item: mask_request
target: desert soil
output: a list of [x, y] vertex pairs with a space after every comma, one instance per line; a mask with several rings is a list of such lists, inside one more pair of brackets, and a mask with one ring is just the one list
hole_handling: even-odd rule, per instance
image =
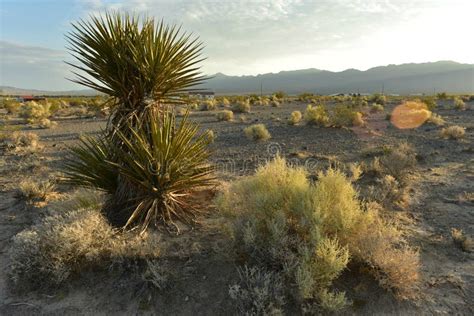
[[[407, 211], [399, 211], [407, 220], [407, 229], [410, 241], [420, 249], [422, 260], [422, 299], [416, 302], [399, 302], [392, 294], [382, 290], [369, 277], [356, 277], [348, 273], [339, 282], [341, 287], [357, 287], [349, 296], [355, 304], [344, 313], [349, 314], [395, 314], [399, 315], [434, 314], [474, 315], [474, 254], [463, 251], [454, 245], [451, 236], [451, 228], [462, 229], [466, 235], [474, 236], [474, 201], [463, 201], [458, 198], [461, 193], [474, 193], [474, 110], [458, 111], [449, 108], [446, 102], [437, 111], [449, 124], [467, 127], [464, 140], [447, 140], [439, 137], [440, 128], [427, 124], [412, 130], [398, 130], [385, 120], [385, 114], [371, 115], [369, 121], [370, 133], [367, 129], [321, 128], [300, 124], [292, 127], [285, 122], [293, 110], [305, 111], [306, 103], [292, 102], [279, 107], [253, 107], [251, 113], [242, 114], [247, 118], [242, 122], [237, 114], [233, 122], [217, 122], [214, 112], [193, 112], [190, 117], [199, 123], [203, 129], [212, 129], [217, 137], [212, 146], [212, 160], [218, 165], [221, 181], [229, 181], [243, 175], [253, 173], [255, 168], [278, 153], [288, 158], [292, 163], [304, 165], [314, 172], [332, 163], [342, 163], [367, 161], [367, 152], [383, 146], [406, 141], [416, 148], [418, 155], [417, 181], [412, 193], [412, 203]], [[20, 294], [13, 292], [7, 280], [8, 252], [13, 236], [41, 218], [42, 209], [26, 205], [15, 198], [15, 191], [19, 181], [26, 177], [41, 178], [50, 176], [59, 171], [67, 148], [76, 142], [79, 134], [95, 134], [105, 127], [105, 119], [57, 119], [58, 127], [50, 130], [37, 129], [32, 131], [38, 134], [44, 147], [39, 153], [31, 155], [2, 154], [0, 188], [0, 315], [80, 315], [103, 314], [214, 315], [237, 314], [227, 293], [229, 286], [237, 281], [236, 262], [223, 251], [228, 243], [225, 236], [218, 230], [218, 221], [212, 216], [204, 220], [205, 224], [174, 239], [177, 251], [167, 259], [176, 273], [172, 287], [162, 292], [145, 292], [136, 277], [125, 272], [87, 271], [57, 289]], [[246, 140], [242, 129], [254, 123], [264, 123], [273, 137], [267, 142], [255, 142]], [[12, 118], [1, 123], [21, 130], [32, 130], [20, 121]], [[183, 245], [196, 248], [180, 255], [180, 249]], [[386, 107], [386, 114], [396, 105], [391, 104]], [[296, 314], [289, 304], [287, 314]], [[474, 109], [474, 101], [467, 105]], [[71, 188], [61, 187], [65, 192]]]

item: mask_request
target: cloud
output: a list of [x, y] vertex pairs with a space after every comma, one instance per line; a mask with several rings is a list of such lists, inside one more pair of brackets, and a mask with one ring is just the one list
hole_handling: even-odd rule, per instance
[[77, 89], [78, 85], [69, 82], [64, 78], [71, 77], [69, 68], [63, 61], [69, 57], [66, 52], [59, 50], [55, 50], [42, 47], [23, 45], [6, 41], [0, 41], [0, 71], [0, 85], [7, 85], [19, 87], [41, 89], [47, 90], [50, 89], [56, 90]]

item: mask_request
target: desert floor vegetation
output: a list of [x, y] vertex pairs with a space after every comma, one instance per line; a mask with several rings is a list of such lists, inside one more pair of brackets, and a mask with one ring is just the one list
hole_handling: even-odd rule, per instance
[[[75, 24], [77, 33], [69, 34], [70, 45], [80, 60], [75, 70], [88, 69], [88, 76], [75, 78], [77, 82], [97, 90], [104, 96], [51, 98], [37, 106], [4, 99], [0, 112], [0, 315], [82, 314], [245, 315], [292, 315], [337, 313], [362, 315], [381, 314], [472, 314], [472, 242], [474, 214], [473, 177], [474, 112], [454, 109], [452, 99], [430, 97], [375, 95], [369, 96], [347, 95], [329, 96], [306, 93], [296, 96], [281, 91], [270, 94], [228, 95], [207, 99], [188, 96], [188, 89], [204, 80], [198, 69], [202, 45], [175, 27], [125, 15], [113, 14], [103, 18], [95, 17]], [[163, 64], [168, 65], [166, 90], [157, 75]], [[471, 108], [474, 100], [464, 95], [465, 108]], [[461, 141], [448, 141], [439, 136], [458, 138], [462, 130]], [[58, 122], [56, 128], [39, 128], [43, 125]], [[162, 56], [149, 53], [172, 50]]]
[[455, 139], [455, 140], [463, 138], [465, 135], [465, 128], [460, 126], [454, 125], [442, 129], [440, 132], [440, 134], [442, 138], [451, 139]]

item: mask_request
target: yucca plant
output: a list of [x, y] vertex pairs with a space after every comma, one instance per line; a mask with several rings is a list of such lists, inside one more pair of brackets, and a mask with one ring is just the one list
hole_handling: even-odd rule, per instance
[[70, 183], [99, 188], [111, 194], [103, 209], [111, 222], [127, 227], [133, 224], [141, 224], [144, 232], [150, 224], [164, 224], [179, 231], [176, 221], [191, 223], [196, 213], [195, 207], [187, 202], [187, 197], [196, 189], [212, 183], [212, 167], [206, 163], [208, 156], [207, 146], [211, 140], [207, 134], [198, 134], [198, 126], [188, 121], [187, 113], [178, 124], [170, 106], [180, 102], [178, 96], [204, 80], [198, 65], [203, 59], [199, 56], [203, 46], [199, 41], [174, 26], [168, 26], [162, 22], [158, 24], [151, 18], [141, 19], [127, 14], [114, 13], [99, 17], [91, 17], [89, 21], [81, 21], [73, 25], [74, 31], [68, 35], [71, 53], [82, 65], [71, 65], [77, 69], [75, 82], [109, 95], [114, 102], [106, 131], [101, 137], [84, 139], [81, 145], [71, 150], [72, 155], [65, 165], [66, 180]]
[[136, 118], [140, 120], [143, 114], [151, 107], [159, 107], [164, 104], [170, 104], [179, 102], [179, 95], [203, 81], [204, 77], [199, 70], [199, 64], [203, 59], [200, 54], [202, 50], [202, 43], [191, 35], [183, 32], [179, 27], [166, 25], [162, 22], [158, 23], [152, 18], [141, 18], [127, 14], [108, 13], [103, 16], [97, 17], [91, 16], [90, 21], [81, 20], [73, 25], [73, 31], [67, 35], [70, 53], [79, 61], [80, 65], [67, 63], [78, 70], [73, 73], [77, 76], [72, 81], [96, 90], [109, 96], [114, 100], [109, 127], [112, 130], [134, 126], [137, 122], [130, 124], [129, 120]]

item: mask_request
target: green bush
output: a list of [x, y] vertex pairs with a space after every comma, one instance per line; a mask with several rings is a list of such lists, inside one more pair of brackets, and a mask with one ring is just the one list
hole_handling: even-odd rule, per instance
[[264, 141], [270, 139], [271, 137], [270, 133], [269, 133], [264, 124], [254, 124], [244, 129], [244, 132], [247, 137], [248, 138], [255, 141]]
[[358, 119], [358, 112], [354, 111], [351, 107], [341, 104], [339, 104], [335, 106], [335, 107], [330, 119], [330, 124], [337, 127], [349, 126], [353, 126], [355, 121], [357, 117]]
[[340, 171], [332, 170], [318, 174], [318, 181], [314, 184], [308, 179], [309, 175], [304, 169], [288, 167], [284, 158], [277, 159], [258, 169], [255, 175], [246, 177], [232, 184], [217, 200], [218, 207], [230, 220], [229, 230], [234, 241], [238, 256], [245, 259], [249, 264], [261, 266], [281, 275], [287, 283], [296, 284], [297, 290], [295, 297], [303, 301], [317, 299], [323, 307], [337, 309], [345, 304], [344, 294], [329, 292], [333, 282], [346, 268], [349, 261], [369, 266], [373, 275], [382, 286], [393, 290], [401, 297], [407, 298], [415, 296], [419, 277], [418, 273], [419, 261], [417, 252], [406, 246], [399, 231], [381, 217], [377, 206], [360, 202], [350, 181]]
[[307, 123], [308, 124], [312, 125], [325, 126], [329, 123], [329, 118], [326, 109], [323, 105], [318, 105], [313, 107], [312, 105], [308, 105], [304, 114], [304, 119]]
[[387, 100], [386, 96], [381, 94], [373, 94], [369, 99], [370, 102], [380, 104], [384, 106]]

